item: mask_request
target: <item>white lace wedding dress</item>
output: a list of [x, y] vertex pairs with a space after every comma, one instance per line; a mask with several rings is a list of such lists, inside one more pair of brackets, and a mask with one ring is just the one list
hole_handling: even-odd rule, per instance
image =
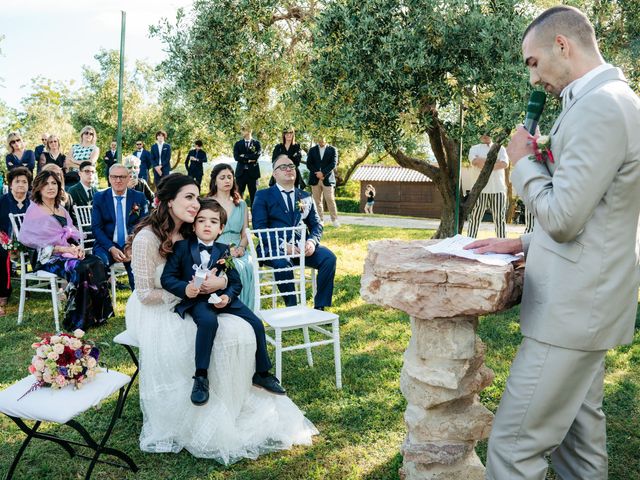
[[193, 382], [196, 326], [190, 317], [183, 319], [172, 311], [179, 299], [160, 287], [160, 278], [165, 260], [159, 255], [159, 240], [148, 227], [137, 235], [133, 243], [132, 265], [137, 285], [126, 306], [126, 327], [140, 342], [140, 402], [143, 415], [143, 425], [140, 437], [140, 450], [153, 453], [178, 452], [184, 448], [196, 457], [209, 458], [226, 465], [245, 458], [254, 459], [265, 453], [289, 448], [293, 445], [311, 445], [312, 436], [319, 432], [288, 397], [274, 395], [252, 386], [251, 379], [254, 372], [256, 343], [253, 331], [249, 324], [238, 317], [227, 314], [220, 315], [209, 372], [210, 398], [205, 406], [195, 406], [189, 401]]

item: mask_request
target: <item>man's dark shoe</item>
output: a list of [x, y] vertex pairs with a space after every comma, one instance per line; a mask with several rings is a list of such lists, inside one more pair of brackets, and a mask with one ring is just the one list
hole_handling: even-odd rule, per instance
[[266, 377], [262, 377], [257, 373], [255, 373], [252, 380], [253, 385], [264, 389], [272, 393], [279, 395], [286, 395], [286, 390], [281, 386], [279, 381], [274, 375], [270, 375]]
[[194, 405], [200, 406], [206, 404], [209, 398], [209, 383], [208, 378], [201, 376], [193, 376], [194, 383], [191, 396], [191, 400]]

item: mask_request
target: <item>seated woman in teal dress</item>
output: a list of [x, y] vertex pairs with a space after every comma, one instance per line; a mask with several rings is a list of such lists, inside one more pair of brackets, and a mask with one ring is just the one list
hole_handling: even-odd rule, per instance
[[236, 183], [233, 168], [229, 164], [220, 163], [213, 168], [210, 181], [210, 191], [207, 196], [215, 199], [226, 209], [228, 219], [222, 234], [216, 241], [235, 246], [229, 249], [234, 259], [234, 265], [241, 277], [242, 289], [239, 300], [253, 311], [255, 302], [255, 297], [253, 273], [250, 256], [247, 248], [248, 242], [245, 231], [248, 225], [248, 213], [246, 203], [241, 198]]

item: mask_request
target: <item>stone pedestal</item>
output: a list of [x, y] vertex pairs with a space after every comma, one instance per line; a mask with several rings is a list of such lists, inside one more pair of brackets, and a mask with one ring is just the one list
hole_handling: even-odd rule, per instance
[[402, 310], [410, 314], [412, 336], [405, 354], [400, 383], [401, 390], [408, 402], [405, 418], [408, 433], [401, 448], [404, 460], [400, 473], [401, 478], [409, 480], [484, 480], [484, 468], [474, 450], [478, 440], [488, 437], [493, 416], [479, 401], [478, 393], [493, 381], [493, 372], [484, 365], [485, 346], [476, 334], [478, 316], [506, 309], [518, 302], [521, 294], [522, 274], [511, 265], [500, 267], [486, 265], [461, 258], [431, 254], [423, 248], [434, 241], [404, 241], [387, 240], [370, 243], [361, 284], [361, 295], [367, 302]]

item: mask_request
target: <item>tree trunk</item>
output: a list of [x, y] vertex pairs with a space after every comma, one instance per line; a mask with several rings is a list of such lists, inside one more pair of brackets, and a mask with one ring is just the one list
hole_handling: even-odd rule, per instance
[[345, 173], [344, 177], [337, 172], [336, 173], [336, 188], [344, 185], [348, 182], [358, 165], [362, 164], [368, 157], [370, 153], [371, 147], [371, 143], [368, 143], [365, 152], [353, 162], [353, 164], [349, 165]]

